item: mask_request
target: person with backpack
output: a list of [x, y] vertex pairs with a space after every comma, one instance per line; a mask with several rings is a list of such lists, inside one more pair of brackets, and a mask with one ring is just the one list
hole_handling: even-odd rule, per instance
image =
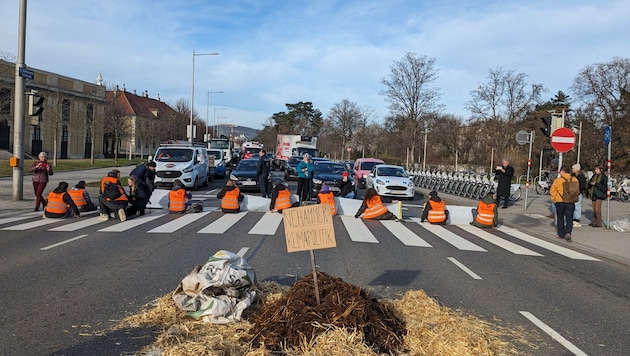
[[120, 182], [120, 171], [114, 169], [108, 173], [107, 177], [103, 178], [99, 189], [100, 196], [98, 197], [100, 214], [98, 218], [99, 221], [108, 221], [111, 217], [111, 212], [114, 212], [114, 216], [120, 219], [121, 222], [126, 221], [126, 214], [125, 210], [128, 205], [128, 198]]
[[569, 169], [564, 165], [559, 172], [559, 177], [554, 180], [549, 191], [551, 199], [556, 209], [556, 222], [557, 234], [556, 238], [562, 238], [571, 243], [571, 236], [573, 224], [573, 215], [575, 208], [575, 203], [578, 201], [580, 192], [578, 179], [570, 174]]

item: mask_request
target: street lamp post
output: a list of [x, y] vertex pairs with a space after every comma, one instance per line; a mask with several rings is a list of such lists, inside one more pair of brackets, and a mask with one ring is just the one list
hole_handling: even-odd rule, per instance
[[223, 93], [223, 91], [216, 91], [212, 92], [208, 90], [207, 97], [207, 106], [205, 132], [205, 138], [206, 146], [208, 146], [207, 143], [209, 141], [208, 134], [209, 114], [209, 110], [210, 94], [215, 93]]
[[193, 122], [194, 100], [194, 88], [195, 66], [195, 57], [198, 56], [215, 55], [219, 55], [219, 52], [203, 53], [195, 53], [195, 50], [193, 50], [192, 57], [192, 75], [191, 96], [190, 119], [190, 123], [189, 142], [193, 144], [194, 138]]
[[225, 108], [219, 108], [215, 107], [214, 109], [213, 122], [213, 137], [214, 137], [218, 136], [217, 132], [219, 131], [216, 128], [217, 122], [216, 115], [216, 111], [219, 110], [225, 110]]
[[424, 133], [424, 141], [423, 158], [423, 171], [425, 171], [426, 160], [427, 144], [427, 138], [428, 130], [426, 130], [422, 133]]

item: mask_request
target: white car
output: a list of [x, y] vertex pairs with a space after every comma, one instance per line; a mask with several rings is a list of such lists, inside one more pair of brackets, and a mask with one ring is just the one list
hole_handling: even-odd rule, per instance
[[366, 188], [374, 188], [380, 196], [399, 197], [413, 199], [415, 194], [415, 188], [412, 180], [406, 170], [401, 166], [382, 164], [378, 164], [373, 167], [366, 179]]

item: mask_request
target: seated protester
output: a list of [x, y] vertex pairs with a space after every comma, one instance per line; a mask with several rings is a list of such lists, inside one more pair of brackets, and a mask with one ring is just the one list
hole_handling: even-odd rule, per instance
[[149, 199], [149, 192], [147, 186], [140, 180], [134, 176], [130, 176], [128, 179], [129, 192], [128, 193], [128, 199], [130, 206], [126, 209], [125, 213], [127, 217], [133, 216], [137, 214], [141, 216], [145, 214], [145, 209]]
[[390, 212], [384, 203], [398, 202], [384, 197], [380, 197], [374, 188], [368, 188], [365, 192], [363, 201], [361, 206], [354, 217], [358, 219], [361, 215], [364, 219], [385, 220], [392, 220], [399, 221], [396, 215]]
[[355, 193], [354, 184], [350, 181], [348, 176], [348, 172], [343, 172], [342, 175], [342, 180], [339, 187], [340, 188], [340, 192], [339, 197], [354, 199], [355, 195]]
[[115, 169], [107, 173], [106, 177], [102, 179], [100, 185], [99, 190], [99, 194], [103, 194], [106, 183], [110, 182], [111, 183], [121, 185], [120, 180], [119, 182], [120, 176], [120, 171], [116, 169]]
[[490, 228], [498, 226], [498, 207], [496, 203], [496, 197], [490, 191], [482, 200], [478, 202], [477, 208], [472, 210], [473, 220], [470, 224], [477, 227], [484, 228]]
[[322, 185], [321, 189], [317, 196], [317, 203], [320, 204], [326, 204], [330, 205], [330, 209], [331, 213], [332, 216], [336, 215], [337, 211], [336, 210], [336, 206], [333, 193], [330, 189], [328, 185]]
[[87, 212], [96, 210], [96, 206], [92, 202], [88, 192], [85, 187], [85, 181], [81, 179], [75, 187], [68, 190], [68, 192], [75, 203], [79, 209], [80, 212]]
[[103, 186], [101, 195], [99, 197], [99, 206], [100, 214], [97, 220], [106, 221], [111, 218], [111, 212], [113, 211], [115, 217], [120, 219], [122, 222], [126, 221], [126, 214], [125, 210], [128, 205], [128, 198], [118, 179], [119, 173], [113, 172], [116, 178], [109, 176], [103, 179], [114, 178], [106, 181]]
[[192, 193], [188, 191], [183, 184], [180, 179], [175, 179], [173, 186], [169, 193], [168, 198], [169, 196], [168, 208], [170, 213], [177, 213], [184, 214], [187, 212], [187, 208], [191, 205], [190, 200], [192, 197]]
[[275, 178], [273, 182], [271, 193], [271, 200], [269, 209], [271, 212], [276, 211], [280, 213], [285, 209], [298, 206], [301, 204], [299, 202], [291, 203], [291, 194], [288, 188], [281, 179]]
[[221, 208], [224, 213], [240, 213], [240, 202], [244, 200], [244, 195], [240, 191], [240, 189], [236, 186], [234, 180], [228, 179], [225, 186], [223, 188], [217, 195], [217, 198], [221, 200]]
[[76, 218], [80, 217], [80, 212], [78, 208], [67, 191], [68, 187], [68, 183], [61, 181], [58, 186], [58, 187], [48, 194], [48, 202], [44, 209], [43, 218], [66, 218], [72, 213]]
[[421, 222], [427, 221], [432, 224], [437, 224], [441, 225], [445, 224], [448, 219], [449, 213], [445, 208], [445, 204], [443, 200], [438, 197], [437, 191], [431, 191], [429, 195], [430, 196], [429, 200], [425, 204], [423, 214], [421, 218]]

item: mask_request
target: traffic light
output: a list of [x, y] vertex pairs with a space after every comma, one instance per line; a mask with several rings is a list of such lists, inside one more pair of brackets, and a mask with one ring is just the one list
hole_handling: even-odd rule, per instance
[[541, 129], [541, 130], [545, 136], [550, 137], [552, 133], [552, 119], [551, 115], [547, 115], [549, 116], [542, 117], [541, 120], [542, 121], [544, 125]]
[[43, 104], [45, 98], [40, 96], [36, 94], [32, 94], [34, 95], [29, 95], [29, 102], [28, 115], [31, 116], [38, 116], [42, 113], [44, 109]]

